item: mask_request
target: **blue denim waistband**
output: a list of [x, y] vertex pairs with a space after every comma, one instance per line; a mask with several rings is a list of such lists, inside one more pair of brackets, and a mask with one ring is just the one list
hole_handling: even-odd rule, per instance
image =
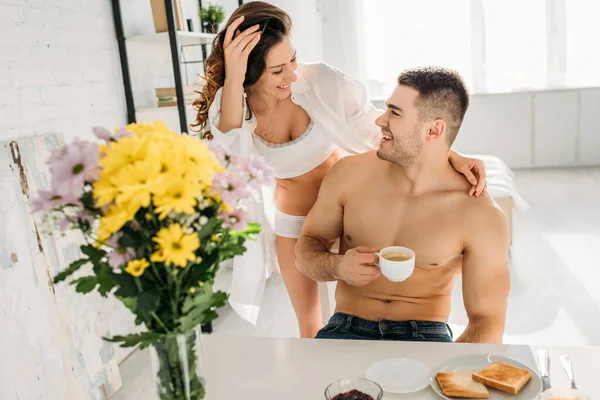
[[346, 330], [352, 328], [378, 335], [384, 335], [387, 333], [408, 334], [412, 334], [413, 337], [417, 337], [421, 334], [429, 335], [444, 334], [448, 334], [452, 339], [453, 333], [449, 325], [443, 322], [410, 320], [408, 321], [394, 321], [382, 319], [375, 321], [367, 320], [351, 315], [343, 313], [335, 313], [329, 321], [330, 324], [345, 325]]

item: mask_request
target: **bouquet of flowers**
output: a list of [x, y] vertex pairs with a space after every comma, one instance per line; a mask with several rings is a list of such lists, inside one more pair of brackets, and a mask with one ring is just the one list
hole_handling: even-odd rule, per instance
[[74, 229], [81, 232], [86, 241], [81, 247], [82, 256], [54, 277], [56, 283], [69, 278], [84, 266], [90, 273], [83, 276], [79, 271], [71, 282], [79, 293], [87, 293], [96, 290], [103, 296], [114, 295], [136, 316], [136, 324], [145, 324], [146, 332], [105, 339], [127, 346], [152, 347], [157, 371], [157, 388], [160, 400], [203, 399], [205, 394], [204, 380], [199, 374], [198, 356], [199, 326], [217, 318], [216, 309], [224, 305], [227, 297], [226, 293], [213, 291], [212, 284], [220, 262], [245, 253], [244, 242], [260, 232], [258, 224], [248, 221], [243, 202], [252, 200], [260, 186], [272, 183], [273, 173], [259, 158], [241, 159], [196, 138], [171, 132], [161, 121], [150, 124], [131, 124], [112, 133], [104, 128], [93, 128], [95, 135], [105, 143], [99, 144], [77, 139], [53, 152], [48, 162], [52, 178], [50, 188], [39, 192], [32, 205], [34, 212], [45, 211], [46, 222], [57, 225], [62, 229]]

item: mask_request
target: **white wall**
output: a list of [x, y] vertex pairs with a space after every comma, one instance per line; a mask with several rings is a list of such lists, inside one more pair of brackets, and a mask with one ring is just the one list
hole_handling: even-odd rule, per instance
[[591, 165], [600, 165], [600, 88], [531, 92], [508, 94], [475, 95], [456, 143], [456, 149], [469, 153], [488, 153], [497, 155], [506, 161], [509, 166], [517, 168], [569, 167]]
[[366, 52], [364, 44], [364, 32], [363, 19], [361, 15], [363, 11], [363, 0], [328, 0], [322, 1], [323, 39], [323, 61], [338, 68], [367, 85], [366, 63], [364, 59]]
[[95, 0], [4, 0], [0, 6], [0, 140], [19, 138], [54, 132], [63, 132], [67, 138], [90, 134], [90, 125], [100, 124], [112, 127], [125, 123], [125, 106], [110, 2]]
[[276, 0], [268, 2], [284, 10], [290, 14], [293, 24], [292, 38], [298, 53], [298, 58], [301, 62], [318, 61], [323, 61], [324, 57], [323, 44], [323, 25], [321, 11], [323, 0], [305, 0], [301, 1], [293, 0]]
[[[6, 368], [0, 375], [0, 399], [34, 399], [97, 398], [118, 388], [120, 380], [116, 364], [125, 354], [114, 345], [101, 341], [103, 336], [126, 332], [132, 326], [124, 307], [114, 301], [83, 299], [66, 285], [54, 288], [47, 284], [48, 276], [63, 267], [76, 241], [49, 242], [45, 254], [37, 254], [37, 246], [21, 239], [30, 240], [36, 228], [27, 217], [29, 198], [18, 188], [19, 176], [9, 147], [22, 146], [23, 153], [37, 161], [22, 166], [27, 179], [39, 180], [31, 189], [43, 188], [46, 183], [42, 158], [49, 156], [50, 146], [60, 134], [69, 142], [73, 137], [92, 138], [91, 126], [102, 125], [110, 128], [126, 124], [124, 96], [117, 45], [110, 0], [5, 0], [0, 2], [0, 140], [3, 155], [0, 185], [8, 197], [2, 203], [3, 224], [0, 234], [0, 281], [3, 287], [0, 320], [1, 365]], [[112, 316], [107, 322], [106, 313]], [[8, 360], [16, 357], [22, 361]]]
[[[530, 168], [596, 166], [600, 165], [600, 88], [511, 93], [507, 94], [480, 94], [471, 96], [471, 104], [453, 148], [468, 154], [492, 154], [501, 158], [512, 168]], [[378, 108], [383, 108], [383, 101], [374, 101]]]

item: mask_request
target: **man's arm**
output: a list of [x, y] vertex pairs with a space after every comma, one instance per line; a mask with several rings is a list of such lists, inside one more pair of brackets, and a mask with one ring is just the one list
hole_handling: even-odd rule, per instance
[[455, 341], [460, 342], [483, 343], [502, 343], [505, 325], [507, 302], [510, 286], [510, 281], [508, 263], [508, 256], [510, 241], [508, 226], [505, 216], [499, 208], [488, 205], [483, 205], [481, 211], [475, 212], [471, 215], [474, 219], [465, 243], [462, 272], [463, 280], [463, 298], [469, 321], [466, 331]]
[[379, 268], [372, 265], [379, 259], [374, 254], [378, 249], [357, 248], [349, 250], [343, 255], [331, 253], [331, 249], [337, 239], [341, 236], [343, 229], [344, 182], [350, 176], [354, 176], [351, 169], [353, 160], [347, 159], [339, 160], [326, 176], [321, 185], [317, 201], [309, 213], [304, 223], [302, 233], [295, 247], [296, 265], [299, 270], [310, 279], [317, 281], [327, 281], [342, 280], [353, 286], [363, 286], [375, 280], [380, 274]]
[[336, 271], [343, 256], [331, 253], [331, 249], [336, 240], [341, 236], [343, 228], [343, 204], [342, 200], [343, 170], [349, 160], [342, 159], [329, 171], [322, 182], [317, 200], [308, 215], [303, 225], [302, 233], [295, 247], [296, 265], [299, 270], [308, 277], [316, 281], [332, 281], [338, 279]]

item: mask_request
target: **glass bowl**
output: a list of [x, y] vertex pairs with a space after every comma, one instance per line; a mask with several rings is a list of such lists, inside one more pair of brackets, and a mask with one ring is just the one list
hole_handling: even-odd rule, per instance
[[[325, 389], [325, 400], [381, 400], [383, 396], [383, 390], [376, 382], [362, 378], [345, 378], [332, 383]], [[352, 397], [351, 395], [353, 391], [357, 391], [356, 396]], [[342, 397], [343, 393], [348, 395], [346, 397]], [[361, 392], [364, 396], [359, 396]], [[371, 396], [366, 398], [364, 395]]]

